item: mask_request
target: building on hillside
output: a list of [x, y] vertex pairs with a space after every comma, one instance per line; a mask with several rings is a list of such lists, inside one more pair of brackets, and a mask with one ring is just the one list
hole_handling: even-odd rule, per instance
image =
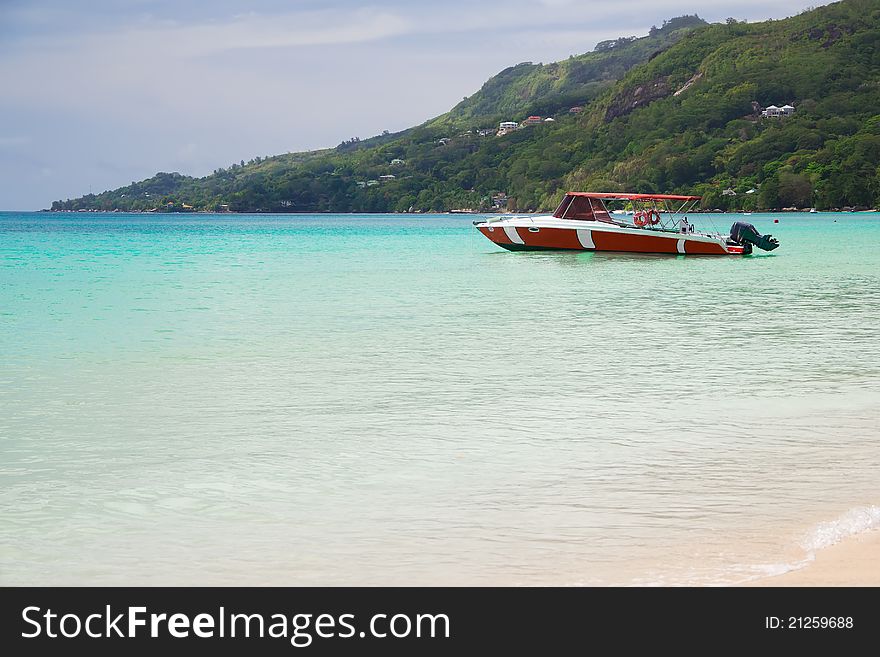
[[549, 118], [544, 119], [544, 122], [555, 122], [555, 119], [551, 117], [547, 117]]
[[508, 204], [508, 197], [505, 193], [501, 192], [496, 194], [492, 196], [492, 205], [494, 209], [506, 209]]
[[399, 165], [403, 165], [405, 164], [405, 160], [399, 158], [395, 158], [391, 160], [390, 164], [395, 166]]
[[581, 106], [574, 106], [569, 109], [569, 113], [573, 114], [577, 114], [583, 111], [583, 107]]
[[722, 193], [723, 196], [736, 196], [736, 191], [731, 188], [726, 188]]
[[785, 106], [779, 107], [771, 105], [762, 110], [761, 116], [767, 118], [780, 118], [791, 115], [795, 112], [795, 108], [791, 105], [786, 104]]
[[502, 121], [499, 125], [499, 130], [516, 130], [519, 126], [518, 122], [508, 121]]
[[397, 177], [396, 176], [392, 174], [387, 174], [383, 175], [379, 175], [379, 181], [384, 182], [388, 182], [393, 180]]
[[521, 123], [523, 127], [527, 126], [540, 124], [542, 122], [542, 118], [539, 116], [530, 116]]

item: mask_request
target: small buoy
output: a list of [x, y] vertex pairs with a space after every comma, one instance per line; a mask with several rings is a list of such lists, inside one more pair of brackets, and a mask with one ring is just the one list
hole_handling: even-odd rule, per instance
[[774, 219], [774, 223], [779, 223], [779, 220], [778, 219]]

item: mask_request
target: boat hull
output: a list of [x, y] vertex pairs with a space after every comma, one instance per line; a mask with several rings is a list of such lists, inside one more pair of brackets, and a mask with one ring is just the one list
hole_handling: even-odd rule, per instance
[[475, 224], [482, 234], [497, 245], [510, 251], [549, 250], [570, 250], [682, 255], [743, 255], [743, 246], [726, 244], [726, 239], [720, 236], [697, 233], [686, 234], [610, 224], [606, 222], [566, 220], [549, 217], [519, 217]]

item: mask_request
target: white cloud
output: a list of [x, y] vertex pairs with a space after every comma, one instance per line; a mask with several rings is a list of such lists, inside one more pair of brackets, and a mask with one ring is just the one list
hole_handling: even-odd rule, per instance
[[177, 54], [190, 55], [202, 55], [229, 50], [249, 48], [267, 48], [354, 43], [381, 39], [408, 31], [411, 26], [409, 20], [396, 13], [367, 9], [343, 12], [331, 9], [294, 12], [274, 15], [265, 15], [257, 13], [241, 14], [226, 20], [208, 20], [192, 23], [181, 23], [153, 18], [144, 18], [131, 24], [104, 25], [101, 30], [69, 36], [54, 34], [48, 38], [30, 41], [32, 48], [43, 47], [68, 50], [86, 46], [96, 50], [114, 50], [122, 47], [134, 49], [146, 47], [168, 49]]
[[0, 60], [0, 77], [7, 81], [4, 100], [36, 105], [60, 102], [80, 111], [106, 111], [121, 107], [138, 113], [130, 101], [144, 101], [150, 106], [167, 101], [183, 112], [196, 99], [205, 108], [211, 104], [205, 93], [217, 101], [232, 95], [277, 93], [278, 77], [270, 73], [272, 53], [261, 54], [270, 61], [265, 65], [254, 59], [249, 60], [250, 69], [244, 72], [231, 55], [236, 52], [330, 46], [341, 47], [378, 40], [404, 33], [408, 28], [408, 21], [394, 14], [370, 10], [352, 12], [324, 11], [302, 12], [277, 16], [247, 15], [225, 22], [181, 26], [157, 24], [135, 29], [123, 29], [79, 36], [33, 39]]
[[115, 37], [123, 44], [142, 47], [159, 43], [180, 55], [206, 55], [229, 50], [347, 44], [378, 40], [404, 33], [410, 29], [409, 21], [393, 13], [364, 9], [355, 12], [321, 11], [302, 12], [272, 16], [254, 14], [240, 15], [231, 21], [179, 26], [161, 26], [124, 33]]

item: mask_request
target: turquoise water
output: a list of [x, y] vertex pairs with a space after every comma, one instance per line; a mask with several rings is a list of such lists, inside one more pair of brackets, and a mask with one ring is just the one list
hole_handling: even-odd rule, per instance
[[[0, 584], [662, 584], [736, 581], [796, 566], [836, 537], [880, 522], [880, 214], [754, 215], [745, 219], [780, 238], [779, 250], [742, 259], [555, 252], [509, 253], [494, 246], [471, 227], [471, 216], [201, 216], [0, 214]], [[724, 229], [742, 216], [699, 217]]]

